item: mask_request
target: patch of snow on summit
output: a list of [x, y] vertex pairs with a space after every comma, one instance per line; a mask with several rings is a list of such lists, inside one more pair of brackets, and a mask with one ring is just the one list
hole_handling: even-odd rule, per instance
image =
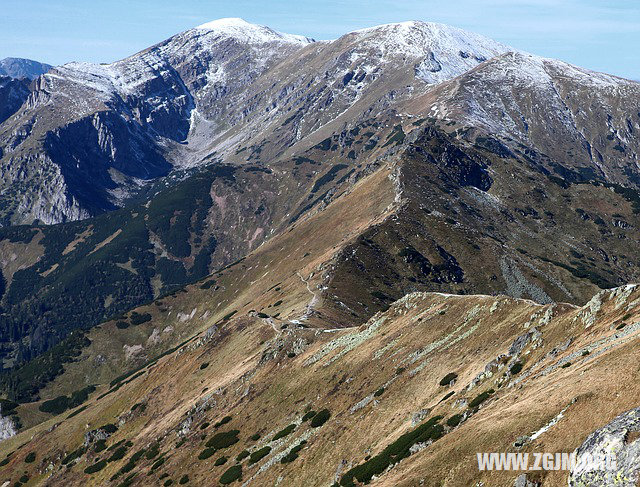
[[210, 31], [242, 41], [258, 44], [263, 44], [273, 42], [281, 42], [305, 45], [314, 42], [314, 39], [298, 35], [289, 34], [278, 32], [268, 27], [247, 22], [240, 18], [222, 18], [197, 26], [195, 30]]
[[455, 77], [475, 67], [482, 62], [513, 49], [487, 37], [443, 24], [417, 21], [409, 21], [400, 23], [387, 24], [355, 31], [347, 35], [357, 37], [359, 46], [378, 53], [382, 61], [389, 61], [392, 57], [403, 56], [415, 59], [415, 75], [427, 83], [439, 83]]

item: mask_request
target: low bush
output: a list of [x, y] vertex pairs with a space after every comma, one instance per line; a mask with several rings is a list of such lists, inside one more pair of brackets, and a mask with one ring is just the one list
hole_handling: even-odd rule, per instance
[[455, 394], [455, 391], [451, 391], [445, 395], [440, 401], [440, 403], [445, 401], [449, 398]]
[[355, 486], [354, 479], [361, 483], [368, 484], [374, 476], [380, 475], [383, 472], [391, 465], [396, 463], [407, 457], [411, 454], [411, 448], [414, 444], [421, 443], [431, 440], [435, 441], [443, 436], [444, 428], [438, 422], [443, 418], [437, 415], [414, 429], [400, 436], [397, 440], [390, 444], [379, 454], [367, 460], [363, 463], [351, 469], [344, 474], [340, 482], [340, 486], [351, 487]]
[[228, 461], [228, 457], [224, 456], [221, 456], [223, 457], [219, 457], [214, 463], [214, 466], [219, 466], [224, 464]]
[[232, 430], [215, 434], [212, 438], [207, 441], [206, 447], [211, 448], [218, 450], [226, 448], [238, 442], [239, 440], [238, 438], [239, 430]]
[[189, 476], [186, 474], [180, 478], [179, 483], [181, 485], [187, 484], [189, 481]]
[[290, 450], [290, 452], [281, 459], [281, 463], [283, 464], [290, 463], [297, 459], [301, 450], [307, 442], [303, 440], [296, 446]]
[[451, 427], [455, 427], [459, 425], [464, 415], [460, 414], [456, 414], [447, 419], [446, 424]]
[[70, 463], [81, 456], [86, 452], [86, 446], [82, 446], [68, 454], [62, 461], [62, 465], [66, 465]]
[[262, 436], [258, 433], [256, 433], [249, 437], [250, 440], [255, 441], [259, 440], [261, 437]]
[[214, 428], [219, 428], [219, 427], [224, 425], [231, 421], [232, 417], [231, 416], [227, 416], [223, 418], [218, 422], [214, 425]]
[[200, 460], [204, 460], [209, 458], [216, 453], [217, 450], [214, 448], [207, 447], [209, 448], [204, 449], [198, 456], [199, 461]]
[[148, 313], [140, 314], [135, 311], [131, 313], [130, 319], [131, 325], [136, 326], [147, 322], [152, 320], [152, 315]]
[[454, 372], [451, 372], [447, 374], [440, 380], [439, 385], [442, 386], [449, 386], [451, 382], [457, 379], [458, 375]]
[[109, 434], [113, 434], [114, 433], [118, 430], [117, 426], [111, 423], [108, 423], [99, 428]]
[[200, 370], [204, 370], [205, 369], [209, 366], [209, 362], [205, 362], [200, 365]]
[[88, 474], [92, 474], [97, 472], [101, 470], [106, 467], [107, 463], [107, 461], [106, 460], [102, 460], [100, 461], [95, 463], [86, 468], [85, 468], [84, 472]]
[[34, 452], [29, 452], [26, 456], [24, 461], [26, 462], [24, 463], [33, 463], [36, 459], [36, 453]]
[[271, 452], [271, 447], [267, 446], [264, 447], [250, 454], [249, 464], [253, 464], [256, 463], [266, 456]]
[[125, 456], [127, 451], [127, 447], [123, 446], [118, 448], [117, 448], [113, 453], [107, 460], [107, 462], [112, 462], [120, 460]]
[[56, 415], [65, 412], [69, 407], [69, 397], [62, 395], [50, 400], [44, 401], [39, 407], [40, 411]]
[[317, 414], [316, 411], [310, 410], [312, 411], [307, 412], [302, 418], [302, 422], [305, 422], [311, 419]]
[[234, 482], [242, 477], [242, 465], [236, 465], [231, 467], [221, 475], [219, 482], [224, 485], [233, 483]]
[[374, 397], [378, 397], [382, 395], [384, 393], [385, 389], [386, 388], [382, 387], [375, 391], [374, 396]]
[[492, 389], [490, 389], [478, 395], [472, 400], [468, 403], [469, 408], [474, 408], [478, 406], [488, 399], [495, 391]]
[[239, 463], [250, 455], [249, 451], [245, 449], [237, 455], [236, 459]]
[[512, 375], [516, 375], [522, 370], [523, 366], [523, 365], [520, 361], [516, 362], [510, 367], [510, 372]]
[[159, 453], [159, 444], [156, 442], [151, 445], [149, 449], [146, 453], [145, 456], [147, 460], [151, 460], [155, 458]]
[[295, 430], [296, 426], [295, 424], [291, 424], [286, 427], [274, 435], [272, 441], [274, 441], [278, 440], [287, 436]]
[[331, 414], [328, 409], [324, 409], [320, 411], [311, 419], [310, 426], [316, 428], [321, 426], [330, 418]]
[[563, 368], [567, 368], [571, 366], [572, 364], [571, 362], [567, 362], [565, 363], [560, 367]]

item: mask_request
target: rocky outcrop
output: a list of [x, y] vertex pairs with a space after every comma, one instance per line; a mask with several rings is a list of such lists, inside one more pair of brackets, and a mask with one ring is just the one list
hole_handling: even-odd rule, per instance
[[0, 442], [9, 438], [17, 434], [17, 428], [14, 419], [10, 416], [4, 417], [0, 415]]
[[[608, 486], [635, 487], [640, 477], [640, 418], [640, 407], [621, 414], [608, 424], [589, 435], [585, 441], [577, 450], [577, 466], [571, 471], [568, 482], [570, 487], [597, 487]], [[589, 468], [589, 465], [580, 465], [585, 458], [600, 458], [611, 454], [615, 459], [615, 468], [610, 470]]]

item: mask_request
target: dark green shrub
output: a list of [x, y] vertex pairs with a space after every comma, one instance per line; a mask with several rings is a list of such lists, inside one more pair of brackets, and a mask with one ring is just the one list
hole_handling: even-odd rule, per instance
[[328, 409], [324, 409], [320, 411], [311, 419], [310, 426], [316, 428], [321, 426], [330, 418], [331, 414]]
[[164, 483], [163, 485], [164, 487], [168, 487], [172, 485], [173, 484], [173, 480], [172, 479], [167, 479]]
[[119, 329], [125, 329], [129, 327], [130, 326], [128, 322], [124, 321], [119, 321], [117, 322], [116, 323], [116, 327]]
[[85, 468], [84, 472], [88, 474], [92, 474], [97, 472], [101, 470], [106, 467], [107, 463], [107, 461], [106, 460], [102, 460], [100, 461], [95, 463], [86, 468]]
[[159, 453], [159, 444], [156, 442], [151, 445], [149, 449], [146, 453], [145, 456], [147, 460], [151, 460], [155, 458]]
[[472, 400], [468, 403], [469, 408], [474, 408], [478, 406], [488, 399], [495, 391], [492, 389], [490, 389], [478, 395]]
[[263, 318], [264, 319], [269, 318], [269, 315], [262, 312], [258, 312], [257, 315], [259, 318]]
[[440, 380], [439, 385], [442, 386], [449, 386], [449, 385], [452, 381], [457, 379], [458, 375], [454, 372], [451, 372], [447, 374]]
[[88, 405], [81, 406], [83, 407], [78, 408], [72, 412], [67, 416], [67, 419], [70, 419], [74, 417], [82, 412], [88, 408]]
[[567, 362], [565, 363], [560, 367], [563, 368], [567, 368], [571, 366], [572, 364], [571, 362]]
[[200, 460], [204, 460], [209, 458], [216, 453], [217, 450], [214, 448], [207, 447], [209, 448], [204, 449], [198, 456], [199, 461]]
[[179, 483], [181, 485], [187, 484], [189, 481], [189, 476], [186, 474], [180, 478]]
[[445, 401], [449, 398], [455, 394], [455, 391], [451, 391], [448, 393], [439, 401], [440, 403]]
[[148, 322], [152, 320], [152, 315], [148, 313], [140, 314], [135, 311], [131, 313], [130, 320], [132, 326], [137, 326], [144, 323]]
[[132, 484], [137, 474], [134, 473], [125, 478], [125, 480], [119, 484], [118, 485], [117, 487], [130, 487]]
[[164, 464], [166, 459], [164, 457], [160, 457], [151, 467], [151, 471], [154, 471]]
[[33, 463], [36, 459], [36, 453], [34, 452], [29, 452], [26, 456], [24, 461], [26, 462], [24, 463]]
[[221, 456], [223, 457], [219, 457], [214, 463], [214, 466], [219, 466], [224, 464], [228, 461], [228, 457], [224, 456]]
[[303, 440], [296, 446], [290, 450], [290, 452], [281, 459], [281, 463], [283, 464], [290, 463], [297, 459], [301, 450], [307, 442]]
[[250, 454], [249, 464], [253, 464], [259, 461], [266, 456], [271, 452], [271, 448], [270, 446], [266, 446]]
[[69, 405], [69, 398], [66, 396], [59, 396], [53, 399], [45, 401], [38, 407], [40, 411], [56, 415], [60, 414], [68, 409]]
[[446, 424], [451, 427], [456, 427], [461, 421], [464, 415], [460, 414], [456, 414], [447, 419]]
[[213, 279], [211, 279], [207, 281], [200, 286], [200, 289], [206, 290], [209, 289], [216, 284], [216, 281]]
[[237, 455], [236, 460], [239, 462], [245, 459], [246, 458], [250, 455], [249, 451], [245, 449]]
[[226, 424], [232, 420], [232, 418], [231, 416], [227, 416], [223, 418], [218, 422], [214, 425], [214, 428], [218, 428], [221, 426]]
[[590, 351], [588, 350], [584, 350], [581, 355], [584, 356], [586, 356], [590, 354]]
[[296, 426], [295, 424], [291, 424], [286, 427], [274, 435], [272, 441], [276, 441], [277, 440], [285, 437], [295, 430]]
[[384, 393], [385, 389], [386, 388], [382, 387], [375, 391], [374, 396], [374, 397], [378, 397], [382, 395]]
[[82, 446], [68, 454], [62, 461], [62, 465], [66, 465], [78, 458], [85, 453], [86, 449], [86, 447]]
[[512, 375], [516, 375], [522, 370], [523, 366], [523, 365], [520, 361], [516, 362], [510, 367], [510, 372]]
[[210, 424], [209, 422], [205, 422], [200, 425], [200, 429], [203, 430], [207, 428]]
[[97, 440], [94, 447], [94, 452], [100, 452], [106, 449], [107, 448], [105, 439], [99, 439], [101, 440]]
[[616, 330], [620, 330], [624, 328], [626, 325], [627, 324], [623, 322], [619, 324], [616, 328]]
[[343, 475], [339, 484], [343, 486], [354, 486], [354, 479], [365, 484], [369, 483], [373, 477], [379, 475], [387, 469], [389, 465], [394, 464], [409, 456], [411, 447], [415, 444], [425, 442], [430, 440], [435, 441], [443, 435], [444, 428], [438, 423], [442, 417], [437, 415], [414, 429], [400, 436], [397, 440], [390, 444], [379, 454], [367, 460], [363, 463], [351, 469]]
[[256, 441], [260, 439], [261, 437], [262, 436], [258, 433], [254, 433], [249, 439], [253, 441]]
[[215, 434], [212, 438], [207, 441], [206, 446], [218, 450], [226, 448], [238, 442], [239, 440], [238, 438], [239, 430], [231, 430], [229, 431]]
[[236, 465], [231, 467], [221, 475], [220, 479], [220, 483], [226, 485], [234, 482], [242, 477], [242, 465]]
[[23, 483], [27, 483], [28, 482], [30, 478], [29, 476], [25, 474], [20, 477], [19, 482]]
[[311, 419], [317, 414], [316, 411], [310, 410], [312, 411], [307, 412], [302, 418], [302, 422], [305, 422]]
[[109, 423], [110, 424], [106, 424], [99, 428], [109, 434], [111, 434], [115, 433], [118, 429], [116, 425]]
[[399, 375], [403, 373], [406, 369], [404, 367], [400, 367], [396, 370], [396, 374]]
[[222, 321], [227, 321], [237, 313], [237, 310], [235, 310], [225, 315], [222, 319]]
[[273, 305], [273, 307], [276, 307], [281, 305], [283, 301], [281, 300], [276, 301]]
[[112, 462], [120, 460], [126, 455], [127, 450], [128, 449], [124, 446], [117, 448], [113, 453], [107, 460], [107, 462]]
[[209, 366], [209, 362], [205, 362], [200, 365], [200, 370], [204, 370], [205, 369]]
[[15, 402], [7, 399], [0, 399], [0, 410], [4, 416], [8, 415], [10, 412], [14, 410], [18, 407], [18, 403]]

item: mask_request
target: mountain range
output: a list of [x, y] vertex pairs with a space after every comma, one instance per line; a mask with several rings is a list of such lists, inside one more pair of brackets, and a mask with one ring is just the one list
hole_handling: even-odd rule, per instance
[[[633, 364], [637, 332], [639, 266], [634, 250], [640, 235], [640, 83], [515, 50], [485, 37], [441, 24], [413, 21], [367, 28], [327, 42], [284, 33], [237, 19], [220, 19], [183, 32], [113, 64], [76, 63], [11, 72], [0, 84], [0, 210], [0, 344], [1, 434], [2, 479], [29, 485], [203, 485], [241, 481], [246, 485], [560, 485], [604, 485], [577, 472], [480, 472], [474, 464], [476, 451], [592, 451], [602, 445], [586, 436], [602, 427], [611, 435], [640, 430], [633, 401], [638, 372]], [[618, 473], [637, 483], [639, 440], [623, 435], [625, 456]]]

